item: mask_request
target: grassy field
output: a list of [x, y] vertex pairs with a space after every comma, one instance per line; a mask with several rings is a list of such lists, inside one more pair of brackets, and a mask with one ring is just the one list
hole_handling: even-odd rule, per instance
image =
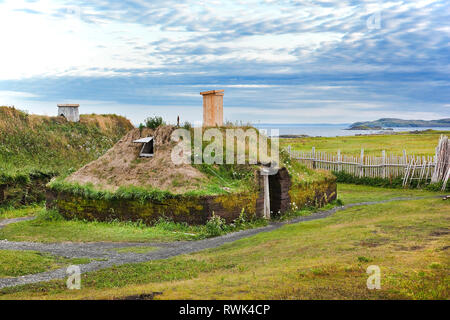
[[77, 220], [66, 220], [59, 215], [56, 211], [48, 211], [41, 207], [35, 220], [20, 222], [8, 225], [0, 230], [0, 239], [6, 239], [10, 241], [28, 241], [48, 243], [59, 242], [162, 242], [196, 240], [218, 235], [223, 233], [267, 225], [266, 221], [261, 219], [253, 221], [246, 222], [232, 226], [224, 224], [223, 229], [217, 230], [217, 226], [208, 224], [204, 225], [189, 225], [182, 223], [176, 223], [161, 219], [152, 226], [131, 222], [101, 222]]
[[65, 241], [74, 242], [135, 242], [172, 241], [187, 240], [191, 240], [199, 238], [200, 231], [194, 228], [186, 227], [186, 232], [180, 231], [170, 231], [161, 226], [150, 227], [140, 226], [136, 224], [128, 223], [120, 223], [88, 222], [72, 220], [49, 221], [38, 219], [36, 220], [9, 225], [0, 231], [0, 238], [12, 241], [29, 241], [49, 243]]
[[293, 150], [309, 151], [314, 147], [319, 151], [332, 153], [336, 153], [340, 149], [343, 154], [352, 155], [360, 155], [361, 148], [365, 148], [365, 155], [375, 155], [380, 156], [384, 149], [388, 153], [401, 155], [405, 149], [408, 154], [423, 155], [434, 155], [436, 146], [438, 145], [440, 134], [450, 135], [450, 131], [431, 131], [418, 134], [413, 134], [407, 133], [387, 135], [356, 136], [338, 137], [322, 137], [313, 137], [289, 139], [280, 139], [280, 147], [284, 148], [291, 144]]
[[[273, 232], [264, 233], [213, 249], [160, 261], [126, 265], [85, 274], [82, 278], [82, 289], [76, 292], [65, 289], [64, 280], [0, 290], [0, 299], [28, 298], [45, 299], [77, 299], [81, 298], [108, 299], [155, 292], [164, 292], [158, 299], [448, 299], [450, 280], [449, 254], [450, 232], [450, 203], [441, 199], [410, 200], [367, 206], [360, 206], [339, 212], [326, 219], [285, 226]], [[362, 200], [379, 200], [408, 195], [416, 196], [416, 191], [389, 190], [347, 185], [340, 187], [342, 196], [348, 203]], [[366, 286], [366, 268], [370, 265], [378, 265], [381, 270], [381, 290], [368, 290]], [[370, 199], [362, 197], [370, 193]], [[360, 198], [350, 193], [361, 194]]]
[[[162, 221], [151, 227], [136, 223], [114, 222], [91, 222], [79, 220], [65, 220], [55, 212], [38, 207], [28, 209], [10, 210], [5, 213], [10, 217], [20, 216], [33, 213], [38, 215], [37, 220], [21, 222], [9, 225], [0, 230], [0, 239], [7, 239], [11, 241], [29, 241], [50, 243], [63, 241], [78, 242], [124, 242], [135, 242], [197, 240], [212, 236], [207, 226], [189, 226], [185, 224], [178, 224], [171, 222]], [[375, 201], [400, 197], [412, 197], [435, 196], [440, 194], [438, 193], [419, 190], [387, 189], [374, 187], [339, 184], [338, 189], [338, 197], [344, 204], [368, 201]], [[286, 215], [291, 217], [310, 214], [316, 209], [309, 208]], [[263, 226], [266, 221], [259, 220], [242, 226], [241, 229]], [[228, 232], [239, 230], [241, 228], [229, 228]], [[334, 205], [331, 204], [322, 210], [328, 209]], [[4, 217], [0, 213], [0, 218]]]
[[89, 259], [69, 259], [33, 251], [0, 250], [0, 278], [11, 277], [15, 277], [47, 271], [64, 267], [74, 264], [84, 264], [89, 262]]
[[396, 198], [400, 198], [430, 197], [437, 196], [443, 194], [440, 192], [435, 192], [417, 189], [397, 189], [374, 187], [362, 185], [346, 184], [339, 183], [338, 186], [338, 197], [342, 200], [344, 204], [378, 201], [382, 200], [386, 200]]

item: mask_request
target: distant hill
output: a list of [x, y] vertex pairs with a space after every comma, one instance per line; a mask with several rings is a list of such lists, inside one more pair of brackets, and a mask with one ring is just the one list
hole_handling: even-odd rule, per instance
[[407, 120], [392, 118], [385, 118], [374, 121], [362, 122], [358, 122], [354, 123], [350, 126], [350, 130], [364, 130], [388, 128], [403, 127], [419, 128], [428, 127], [450, 127], [450, 118], [435, 120], [425, 121], [427, 120]]
[[19, 173], [25, 174], [33, 172], [52, 172], [58, 174], [77, 169], [102, 155], [133, 127], [129, 120], [121, 116], [113, 115], [81, 115], [79, 123], [68, 122], [62, 117], [54, 117], [35, 115], [30, 115], [14, 108], [6, 107], [0, 107], [0, 176]]

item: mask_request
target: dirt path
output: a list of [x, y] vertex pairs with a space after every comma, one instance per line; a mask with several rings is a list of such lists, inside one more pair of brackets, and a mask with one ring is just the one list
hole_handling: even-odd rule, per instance
[[[218, 237], [195, 241], [188, 241], [164, 243], [105, 243], [101, 242], [95, 243], [56, 243], [50, 244], [30, 242], [10, 242], [6, 240], [0, 240], [0, 250], [31, 250], [53, 254], [70, 258], [88, 258], [96, 260], [84, 265], [80, 265], [81, 272], [83, 273], [123, 264], [165, 259], [179, 255], [193, 253], [206, 249], [215, 248], [227, 243], [232, 242], [264, 232], [269, 232], [277, 229], [285, 225], [326, 218], [337, 212], [358, 206], [374, 205], [396, 201], [401, 201], [416, 200], [443, 197], [437, 196], [434, 197], [396, 198], [380, 201], [356, 203], [334, 208], [327, 211], [320, 211], [308, 216], [300, 217], [284, 222], [274, 222], [265, 227], [240, 231], [228, 234]], [[8, 278], [0, 279], [0, 288], [47, 281], [54, 279], [63, 279], [67, 277], [65, 267], [57, 270], [13, 278]], [[157, 249], [147, 253], [117, 252], [117, 249], [128, 247], [157, 247]], [[0, 222], [0, 229], [8, 224], [33, 219], [29, 217], [4, 220]]]

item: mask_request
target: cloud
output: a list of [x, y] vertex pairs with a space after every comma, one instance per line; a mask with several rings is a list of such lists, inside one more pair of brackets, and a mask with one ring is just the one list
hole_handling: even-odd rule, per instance
[[[448, 115], [450, 59], [449, 2], [434, 0], [406, 1], [311, 1], [307, 0], [247, 1], [227, 1], [159, 0], [151, 1], [135, 0], [63, 1], [40, 0], [32, 2], [7, 0], [0, 3], [0, 30], [6, 49], [0, 51], [0, 90], [29, 92], [40, 97], [28, 97], [27, 104], [33, 107], [36, 102], [70, 99], [93, 101], [108, 101], [117, 106], [125, 106], [131, 117], [142, 106], [161, 111], [163, 107], [177, 113], [200, 104], [198, 92], [211, 88], [227, 88], [225, 99], [230, 106], [253, 110], [256, 115], [263, 115], [260, 108], [272, 114], [279, 110], [311, 112], [322, 109], [323, 121], [337, 120], [327, 107], [353, 111], [342, 113], [342, 120], [388, 114], [412, 114], [441, 117]], [[381, 19], [379, 28], [368, 29], [366, 20], [378, 13]], [[282, 111], [280, 121], [292, 121], [292, 117]], [[229, 116], [246, 117], [252, 119], [251, 113], [234, 113]], [[8, 103], [13, 97], [0, 94], [1, 103]], [[377, 112], [362, 112], [372, 108]]]
[[39, 97], [39, 95], [27, 92], [13, 91], [0, 90], [0, 98], [3, 99], [8, 99], [9, 97], [18, 98], [34, 98]]

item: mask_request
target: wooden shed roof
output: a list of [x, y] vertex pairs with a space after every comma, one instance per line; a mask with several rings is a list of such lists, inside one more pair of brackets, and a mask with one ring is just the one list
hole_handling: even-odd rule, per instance
[[143, 138], [136, 140], [134, 140], [133, 143], [147, 143], [151, 141], [152, 139], [153, 141], [153, 137], [145, 137], [147, 138]]

